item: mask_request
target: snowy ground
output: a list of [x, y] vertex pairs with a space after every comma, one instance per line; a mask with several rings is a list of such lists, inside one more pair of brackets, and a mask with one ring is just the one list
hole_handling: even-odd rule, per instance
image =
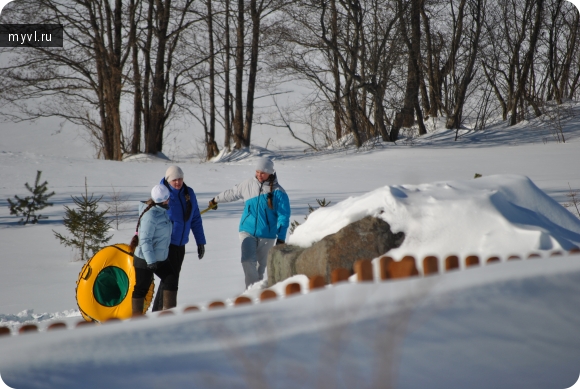
[[[243, 273], [239, 260], [238, 225], [242, 203], [220, 204], [219, 210], [206, 213], [203, 220], [207, 241], [206, 256], [198, 261], [194, 243], [188, 245], [180, 285], [177, 314], [172, 317], [155, 318], [72, 330], [80, 319], [75, 300], [75, 283], [82, 264], [54, 238], [52, 230], [66, 234], [62, 221], [65, 205], [73, 205], [70, 196], [83, 193], [85, 176], [91, 193], [109, 199], [113, 191], [122, 192], [134, 210], [173, 162], [144, 158], [123, 162], [94, 160], [89, 146], [71, 127], [60, 128], [48, 120], [46, 127], [0, 124], [0, 326], [11, 327], [14, 335], [0, 338], [0, 376], [13, 388], [124, 387], [128, 385], [190, 387], [394, 387], [407, 388], [492, 387], [566, 388], [573, 384], [580, 373], [579, 300], [580, 256], [548, 257], [553, 250], [567, 250], [580, 243], [580, 221], [555, 203], [565, 203], [570, 189], [580, 189], [580, 116], [576, 116], [565, 125], [566, 143], [556, 143], [548, 126], [532, 121], [507, 130], [501, 126], [484, 133], [465, 132], [456, 143], [453, 132], [435, 131], [422, 139], [404, 140], [393, 145], [310, 153], [282, 131], [256, 130], [256, 146], [226, 163], [200, 163], [186, 146], [190, 144], [187, 133], [180, 134], [182, 147], [169, 153], [185, 171], [185, 182], [195, 190], [202, 208], [214, 195], [253, 174], [254, 155], [274, 157], [279, 180], [291, 199], [292, 219], [301, 223], [316, 199], [332, 201], [331, 207], [312, 215], [290, 240], [301, 245], [300, 233], [311, 237], [329, 225], [336, 230], [341, 223], [391, 204], [383, 218], [412, 236], [394, 255], [438, 255], [476, 253], [482, 256], [499, 255], [504, 263], [413, 280], [331, 287], [319, 292], [274, 302], [214, 311], [204, 309], [213, 300], [230, 301], [244, 291]], [[36, 225], [19, 226], [9, 213], [6, 199], [25, 194], [24, 182], [32, 183], [38, 169], [52, 191], [54, 206], [44, 210], [49, 218]], [[500, 198], [534, 211], [534, 215], [496, 203], [492, 187], [506, 184], [516, 192]], [[111, 243], [130, 241], [135, 222], [125, 222], [115, 232]], [[22, 323], [36, 323], [41, 334], [15, 335]], [[70, 331], [44, 332], [45, 327], [56, 319], [66, 322]], [[517, 254], [524, 258], [531, 252], [541, 252], [542, 259], [504, 262], [508, 255]], [[182, 315], [183, 306], [201, 305], [202, 312]], [[317, 215], [331, 213], [333, 222], [324, 224]], [[276, 139], [275, 147], [264, 148], [269, 138]], [[454, 228], [439, 232], [438, 225]], [[484, 176], [474, 181], [475, 172]]]

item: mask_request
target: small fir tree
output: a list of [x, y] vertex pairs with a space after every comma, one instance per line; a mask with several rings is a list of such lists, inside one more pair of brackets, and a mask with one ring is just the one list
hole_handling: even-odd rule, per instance
[[85, 194], [80, 197], [71, 196], [74, 202], [77, 206], [77, 209], [71, 209], [65, 205], [65, 212], [64, 225], [73, 237], [66, 237], [53, 230], [56, 238], [60, 240], [60, 243], [67, 247], [79, 248], [81, 260], [88, 260], [106, 244], [113, 236], [106, 236], [111, 222], [106, 219], [107, 210], [102, 211], [98, 211], [99, 203], [103, 196], [95, 199], [93, 193], [89, 198], [86, 180], [85, 177]]
[[15, 200], [7, 199], [9, 206], [11, 215], [22, 216], [22, 217], [19, 223], [25, 224], [29, 223], [36, 224], [41, 219], [46, 219], [49, 218], [40, 214], [36, 215], [36, 212], [48, 206], [54, 205], [47, 200], [56, 193], [55, 192], [47, 193], [47, 181], [39, 185], [39, 183], [42, 171], [37, 171], [34, 187], [31, 187], [27, 182], [25, 186], [33, 195], [22, 198], [16, 195], [14, 196]]

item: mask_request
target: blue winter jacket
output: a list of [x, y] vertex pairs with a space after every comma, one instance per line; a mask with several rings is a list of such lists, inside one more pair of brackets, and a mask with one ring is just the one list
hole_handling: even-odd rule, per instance
[[[206, 243], [201, 217], [196, 197], [194, 191], [189, 187], [184, 184], [179, 191], [175, 189], [163, 178], [160, 183], [168, 188], [170, 193], [169, 208], [168, 214], [173, 224], [173, 231], [171, 237], [171, 244], [179, 246], [186, 245], [189, 241], [189, 231], [191, 230], [194, 236], [197, 245], [205, 245]], [[190, 217], [186, 218], [187, 211], [186, 188], [190, 198], [191, 207]]]
[[214, 198], [217, 203], [224, 202], [228, 202], [243, 199], [245, 204], [239, 227], [240, 232], [246, 232], [258, 238], [277, 239], [285, 240], [290, 220], [291, 213], [289, 199], [283, 188], [278, 184], [277, 180], [274, 181], [272, 195], [273, 209], [268, 208], [268, 196], [270, 192], [270, 186], [268, 181], [261, 183], [255, 176], [240, 183], [232, 188], [221, 193]]
[[[135, 251], [134, 255], [145, 260], [149, 264], [166, 260], [168, 256], [172, 228], [172, 224], [169, 218], [167, 210], [159, 206], [152, 206], [141, 218], [138, 231], [139, 243]], [[139, 215], [141, 215], [148, 205], [142, 201], [139, 207]]]

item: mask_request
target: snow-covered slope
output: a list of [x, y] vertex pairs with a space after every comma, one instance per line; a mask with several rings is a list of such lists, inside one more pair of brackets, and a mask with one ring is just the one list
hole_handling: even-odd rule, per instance
[[301, 296], [292, 296], [275, 301], [216, 310], [177, 314], [98, 326], [15, 336], [1, 339], [0, 367], [4, 381], [12, 388], [124, 388], [128, 387], [229, 388], [460, 388], [566, 388], [573, 384], [580, 368], [580, 340], [577, 335], [580, 318], [580, 255], [565, 257], [514, 261], [427, 277], [377, 283], [339, 284]]
[[[499, 127], [484, 133], [465, 132], [456, 143], [452, 132], [437, 131], [421, 139], [402, 141], [395, 145], [370, 145], [362, 149], [330, 150], [314, 154], [292, 145], [270, 149], [255, 147], [216, 163], [200, 163], [187, 153], [167, 152], [176, 162], [155, 158], [136, 158], [123, 162], [95, 160], [91, 149], [79, 138], [67, 143], [73, 134], [69, 129], [25, 129], [0, 124], [0, 199], [26, 194], [24, 182], [33, 182], [37, 169], [55, 192], [54, 206], [44, 210], [49, 218], [36, 225], [19, 226], [9, 213], [6, 199], [0, 201], [0, 326], [10, 326], [14, 334], [0, 338], [0, 376], [13, 388], [123, 387], [349, 387], [447, 388], [512, 387], [562, 388], [571, 386], [580, 372], [577, 340], [580, 256], [549, 257], [550, 251], [578, 245], [578, 221], [558, 204], [566, 203], [571, 189], [579, 189], [580, 118], [572, 118], [565, 127], [567, 144], [553, 143], [549, 129], [530, 122], [511, 129]], [[76, 310], [75, 283], [83, 263], [73, 261], [74, 254], [57, 243], [52, 230], [67, 233], [62, 224], [65, 205], [72, 206], [71, 196], [82, 194], [86, 177], [90, 191], [108, 201], [113, 191], [121, 192], [135, 211], [172, 162], [181, 166], [202, 207], [219, 192], [252, 175], [257, 154], [273, 157], [280, 182], [291, 197], [292, 219], [304, 224], [289, 241], [301, 241], [300, 233], [312, 241], [365, 214], [381, 212], [395, 230], [405, 229], [408, 239], [392, 256], [470, 254], [526, 257], [532, 250], [542, 252], [542, 259], [501, 262], [430, 277], [368, 284], [343, 284], [310, 294], [249, 306], [182, 314], [184, 306], [194, 304], [204, 307], [212, 300], [230, 301], [244, 291], [243, 273], [239, 260], [238, 221], [244, 206], [231, 202], [203, 215], [207, 244], [204, 260], [198, 260], [193, 242], [187, 246], [175, 316], [164, 317], [72, 329], [81, 318]], [[135, 226], [131, 220], [111, 231], [113, 242], [128, 242]], [[312, 213], [305, 223], [308, 207], [324, 197], [332, 207]], [[66, 322], [70, 330], [51, 332], [43, 331], [55, 318]], [[41, 333], [15, 335], [23, 323], [39, 324]], [[184, 151], [192, 135], [181, 134]], [[320, 215], [330, 217], [322, 223]]]

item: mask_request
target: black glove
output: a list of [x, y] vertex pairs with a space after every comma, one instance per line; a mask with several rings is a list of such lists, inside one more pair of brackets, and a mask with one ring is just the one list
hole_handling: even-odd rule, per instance
[[156, 271], [158, 266], [158, 262], [155, 262], [151, 264], [147, 264], [147, 268], [152, 271]]
[[276, 244], [277, 245], [285, 244], [285, 241], [280, 239], [277, 239]]
[[213, 198], [209, 201], [209, 205], [210, 209], [218, 210], [216, 209], [218, 209], [218, 205], [216, 201], [215, 203], [215, 198]]
[[198, 250], [198, 258], [201, 260], [203, 257], [205, 252], [205, 248], [204, 245], [199, 245], [197, 246]]

